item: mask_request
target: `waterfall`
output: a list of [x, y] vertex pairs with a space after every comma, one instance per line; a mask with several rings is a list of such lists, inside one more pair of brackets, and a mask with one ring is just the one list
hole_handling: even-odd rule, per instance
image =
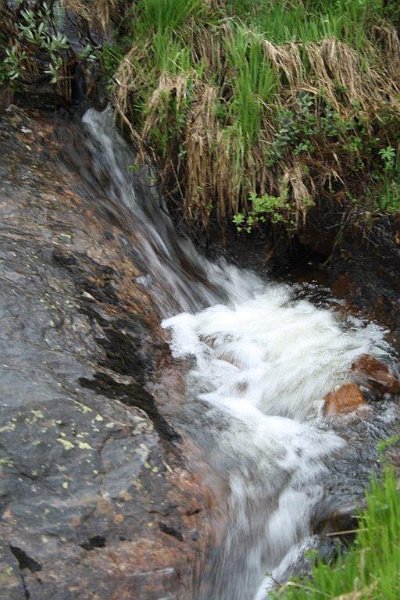
[[351, 365], [358, 356], [367, 353], [381, 357], [389, 352], [382, 328], [359, 319], [341, 316], [333, 310], [316, 306], [309, 301], [296, 299], [295, 289], [222, 262], [211, 262], [199, 254], [189, 240], [178, 236], [163, 204], [148, 182], [152, 175], [131, 173], [134, 156], [114, 129], [110, 112], [99, 113], [91, 109], [84, 116], [86, 150], [91, 156], [91, 171], [82, 173], [89, 189], [102, 190], [111, 212], [114, 205], [124, 209], [125, 224], [134, 238], [143, 272], [138, 282], [152, 295], [169, 339], [173, 358], [187, 370], [187, 401], [179, 418], [179, 427], [202, 448], [203, 458], [228, 489], [226, 529], [222, 539], [205, 559], [201, 575], [195, 580], [190, 598], [199, 600], [262, 600], [276, 583], [285, 581], [304, 557], [305, 550], [316, 545], [318, 526], [333, 512], [347, 509], [353, 494], [336, 494], [331, 481], [342, 477], [346, 490], [351, 486], [352, 470], [347, 466], [349, 453], [355, 452], [365, 465], [361, 488], [367, 480], [368, 462], [374, 454], [374, 444], [367, 450], [361, 429], [364, 422], [385, 432], [390, 421], [390, 402], [373, 416], [367, 411], [357, 421], [357, 440], [352, 445], [339, 422], [323, 415], [324, 396], [338, 386], [351, 381]]

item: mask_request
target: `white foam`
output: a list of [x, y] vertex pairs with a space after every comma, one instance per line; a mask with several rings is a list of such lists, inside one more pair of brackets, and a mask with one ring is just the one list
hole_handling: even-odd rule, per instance
[[[205, 412], [204, 437], [212, 445], [204, 448], [205, 458], [229, 485], [227, 532], [223, 545], [206, 570], [208, 579], [213, 582], [212, 598], [205, 584], [205, 596], [196, 596], [196, 600], [248, 600], [264, 580], [254, 599], [262, 600], [275, 579], [290, 576], [290, 567], [309, 539], [313, 514], [324, 497], [325, 457], [342, 448], [345, 442], [322, 424], [321, 411], [325, 394], [351, 379], [350, 366], [358, 355], [378, 352], [383, 343], [383, 331], [354, 318], [345, 327], [331, 310], [322, 310], [305, 301], [293, 301], [290, 287], [266, 282], [255, 275], [222, 262], [212, 263], [200, 255], [190, 241], [178, 238], [170, 220], [159, 208], [159, 199], [135, 186], [128, 167], [134, 161], [128, 148], [116, 133], [110, 113], [89, 110], [84, 117], [88, 132], [87, 144], [92, 154], [92, 166], [102, 188], [104, 180], [109, 182], [104, 194], [116, 205], [123, 208], [145, 268], [137, 280], [152, 296], [162, 315], [166, 316], [162, 326], [171, 331], [171, 347], [175, 357], [195, 359], [187, 378], [191, 396], [207, 402], [197, 404]], [[197, 429], [194, 421], [190, 434]], [[274, 578], [264, 577], [268, 571]]]
[[281, 415], [301, 421], [320, 415], [324, 396], [336, 386], [349, 381], [351, 364], [360, 354], [372, 352], [384, 335], [378, 327], [370, 326], [350, 330], [343, 327], [331, 311], [318, 309], [306, 301], [291, 302], [287, 287], [272, 286], [264, 292], [242, 302], [229, 305], [216, 305], [194, 315], [184, 313], [163, 321], [163, 327], [170, 329], [172, 334], [171, 346], [175, 357], [194, 356], [197, 364], [191, 376], [201, 381], [208, 391], [202, 394], [202, 398], [213, 404], [221, 406], [237, 416], [256, 415], [255, 408], [267, 415]]
[[[291, 301], [289, 287], [271, 284], [261, 293], [253, 293], [256, 286], [253, 277], [249, 286], [244, 274], [240, 283], [237, 279], [236, 298], [230, 305], [219, 304], [194, 314], [183, 313], [163, 321], [163, 326], [171, 331], [171, 347], [175, 357], [193, 357], [196, 362], [189, 375], [189, 384], [204, 401], [234, 418], [231, 427], [220, 436], [219, 447], [222, 455], [235, 455], [238, 466], [230, 475], [230, 519], [233, 524], [228, 531], [222, 555], [221, 570], [231, 561], [238, 543], [247, 546], [241, 589], [217, 588], [214, 596], [219, 600], [244, 597], [267, 572], [289, 573], [289, 566], [278, 568], [280, 564], [289, 565], [310, 534], [313, 511], [326, 494], [320, 482], [325, 469], [323, 458], [341, 447], [345, 443], [334, 433], [321, 429], [321, 412], [325, 394], [351, 379], [351, 363], [362, 353], [374, 353], [383, 343], [383, 331], [376, 326], [358, 322], [356, 327], [345, 327], [331, 311], [317, 308], [307, 301]], [[256, 594], [255, 600], [264, 599], [273, 579], [266, 578]]]

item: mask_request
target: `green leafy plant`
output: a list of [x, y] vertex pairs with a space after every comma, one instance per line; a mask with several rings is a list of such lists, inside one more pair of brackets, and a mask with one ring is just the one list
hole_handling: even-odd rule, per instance
[[16, 79], [20, 77], [22, 68], [23, 61], [27, 59], [27, 53], [16, 45], [15, 45], [10, 48], [6, 48], [5, 52], [6, 56], [3, 62], [5, 77], [11, 81]]
[[269, 151], [268, 162], [271, 166], [276, 162], [282, 159], [290, 149], [296, 154], [300, 154], [303, 152], [311, 152], [313, 148], [312, 138], [318, 134], [318, 122], [314, 107], [314, 98], [308, 94], [301, 94], [296, 100], [294, 109], [278, 109], [276, 116], [277, 127], [273, 142]]
[[[31, 8], [20, 9], [17, 5], [14, 9], [14, 24], [3, 37], [0, 43], [0, 58], [2, 54], [4, 58], [0, 59], [0, 70], [2, 82], [13, 82], [17, 86], [18, 80], [38, 77], [43, 73], [49, 75], [51, 83], [57, 84], [63, 76], [63, 68], [71, 48], [66, 36], [57, 30], [53, 10], [53, 5], [45, 1], [40, 1]], [[78, 55], [83, 62], [91, 62], [97, 58], [96, 51], [88, 44]]]
[[376, 196], [376, 203], [379, 211], [391, 213], [395, 213], [400, 211], [400, 159], [394, 147], [389, 145], [377, 151], [382, 162], [383, 170], [374, 171], [373, 176], [377, 183], [374, 192]]
[[35, 10], [29, 8], [21, 10], [16, 13], [15, 32], [15, 40], [12, 46], [5, 49], [5, 57], [3, 61], [4, 70], [9, 81], [14, 81], [21, 78], [28, 69], [34, 47], [45, 54], [48, 60], [44, 72], [50, 75], [52, 83], [57, 83], [63, 63], [62, 52], [69, 48], [69, 44], [65, 35], [54, 31], [52, 8], [47, 2], [41, 2]]
[[249, 234], [255, 225], [268, 222], [269, 221], [275, 224], [287, 221], [289, 224], [288, 210], [290, 213], [291, 207], [287, 197], [287, 192], [280, 196], [275, 196], [267, 194], [260, 196], [253, 192], [249, 194], [249, 199], [251, 203], [251, 209], [245, 212], [240, 212], [233, 216], [233, 221], [238, 231], [245, 231]]
[[389, 173], [394, 171], [396, 162], [396, 151], [391, 145], [386, 147], [379, 150], [379, 155], [384, 163], [384, 167], [385, 171]]
[[98, 51], [90, 44], [88, 44], [78, 52], [78, 55], [81, 60], [87, 62], [93, 62], [97, 60], [99, 56], [99, 55]]

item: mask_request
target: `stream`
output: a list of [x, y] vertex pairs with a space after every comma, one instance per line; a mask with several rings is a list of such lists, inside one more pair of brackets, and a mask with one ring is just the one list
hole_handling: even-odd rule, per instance
[[224, 262], [211, 262], [197, 252], [191, 242], [177, 234], [165, 207], [150, 184], [151, 172], [133, 172], [134, 156], [115, 130], [110, 111], [99, 113], [91, 109], [84, 115], [85, 147], [69, 158], [85, 183], [83, 193], [96, 194], [112, 217], [114, 207], [124, 208], [125, 226], [134, 236], [138, 262], [143, 272], [138, 281], [155, 301], [177, 368], [186, 371], [187, 401], [176, 417], [178, 429], [201, 449], [202, 459], [216, 475], [226, 492], [225, 526], [218, 542], [202, 560], [201, 567], [194, 577], [190, 598], [198, 600], [263, 600], [274, 586], [305, 568], [307, 549], [318, 548], [328, 556], [335, 552], [334, 544], [323, 535], [330, 527], [329, 522], [344, 523], [351, 519], [368, 482], [370, 472], [379, 466], [376, 443], [389, 436], [396, 426], [396, 412], [390, 399], [363, 407], [351, 415], [323, 416], [324, 396], [339, 386], [352, 381], [351, 364], [364, 353], [389, 363], [393, 361], [391, 348], [385, 340], [385, 331], [377, 325], [345, 313], [339, 303], [328, 297], [318, 302], [298, 297], [299, 288], [275, 282]]

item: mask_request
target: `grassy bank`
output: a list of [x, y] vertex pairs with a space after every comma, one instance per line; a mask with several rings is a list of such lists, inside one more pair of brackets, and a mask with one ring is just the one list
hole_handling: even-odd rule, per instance
[[359, 529], [354, 546], [332, 566], [320, 564], [314, 568], [311, 580], [286, 583], [274, 597], [281, 600], [321, 600], [325, 599], [344, 600], [398, 600], [400, 596], [400, 497], [398, 481], [393, 471], [387, 470], [383, 482], [373, 482], [367, 498], [367, 510], [360, 516]]
[[187, 220], [206, 229], [211, 216], [223, 226], [234, 222], [239, 229], [249, 231], [265, 221], [283, 227], [290, 234], [302, 228], [311, 207], [333, 198], [347, 212], [369, 220], [376, 212], [398, 212], [400, 205], [400, 43], [395, 29], [386, 19], [382, 0], [280, 0], [138, 0], [125, 20], [124, 33], [118, 42], [106, 45], [103, 51], [103, 61], [113, 92], [114, 102], [121, 119], [140, 148], [151, 151], [160, 169], [164, 192], [177, 202]]

